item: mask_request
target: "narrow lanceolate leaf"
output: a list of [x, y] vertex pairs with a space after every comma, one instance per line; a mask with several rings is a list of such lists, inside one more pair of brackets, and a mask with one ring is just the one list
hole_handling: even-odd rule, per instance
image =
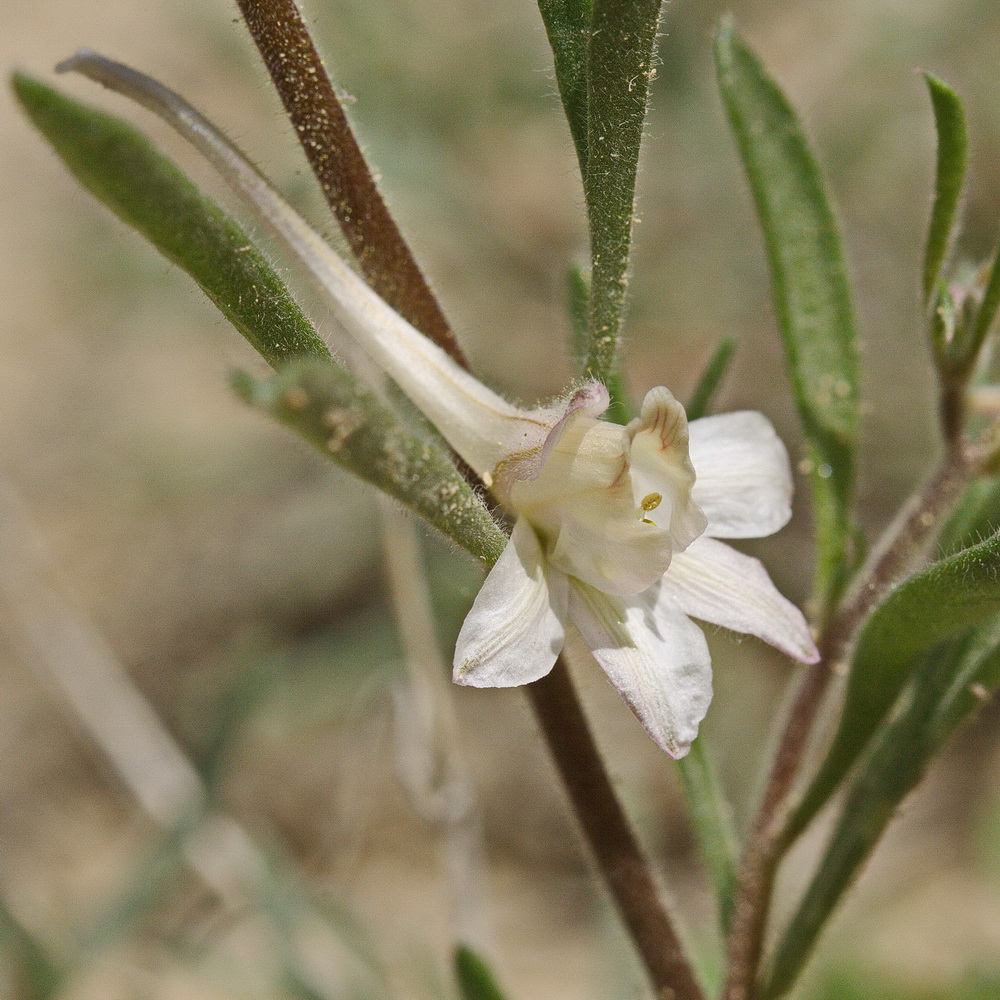
[[347, 470], [381, 488], [482, 561], [492, 566], [508, 541], [476, 493], [457, 470], [446, 450], [437, 440], [416, 434], [399, 420], [375, 395], [346, 370], [331, 362], [302, 359], [283, 367], [272, 380], [259, 380], [240, 372], [233, 381], [241, 397], [291, 427]]
[[968, 160], [968, 138], [964, 108], [958, 95], [947, 83], [930, 73], [924, 73], [933, 106], [937, 136], [937, 162], [935, 194], [925, 249], [923, 287], [925, 301], [929, 304], [932, 298], [955, 231], [955, 217], [960, 201]]
[[553, 53], [557, 84], [577, 154], [581, 175], [585, 176], [587, 171], [588, 136], [587, 132], [588, 110], [587, 56], [591, 15], [591, 0], [537, 0]]
[[842, 810], [816, 874], [780, 940], [767, 976], [764, 997], [781, 997], [796, 981], [828, 920], [870, 856], [905, 797], [918, 785], [945, 741], [1000, 684], [1000, 617], [995, 617], [986, 624], [958, 638], [941, 644], [914, 662], [904, 709], [881, 727], [844, 800]]
[[784, 343], [787, 364], [808, 448], [817, 546], [816, 597], [823, 614], [829, 609], [844, 581], [852, 535], [850, 509], [855, 469], [854, 457], [858, 420], [858, 364], [854, 313], [839, 233], [817, 165], [790, 104], [728, 21], [720, 27], [715, 44], [716, 69], [721, 93], [751, 187], [765, 237], [777, 317]]
[[722, 339], [704, 370], [686, 408], [688, 420], [693, 421], [706, 415], [709, 411], [719, 387], [727, 372], [736, 349], [737, 341], [735, 337], [727, 337]]
[[789, 826], [789, 836], [796, 836], [824, 804], [862, 754], [906, 687], [918, 657], [929, 649], [958, 636], [1000, 613], [1000, 532], [980, 543], [940, 561], [898, 586], [872, 614], [859, 636], [848, 682], [842, 716], [830, 750]]
[[466, 945], [461, 945], [456, 949], [454, 959], [455, 969], [461, 1000], [505, 1000], [505, 995], [499, 986], [490, 968], [478, 954]]
[[634, 209], [636, 174], [646, 112], [661, 0], [594, 0], [587, 56], [587, 159], [583, 182], [591, 235], [592, 274], [590, 342], [584, 375], [607, 382], [618, 370], [619, 332], [623, 316]]
[[12, 81], [14, 91], [27, 114], [78, 180], [127, 224], [139, 231], [165, 256], [188, 273], [248, 341], [274, 366], [297, 356], [329, 357], [329, 352], [270, 265], [245, 232], [219, 205], [203, 194], [139, 132], [120, 119], [77, 102], [26, 75], [16, 74]]
[[913, 789], [923, 775], [932, 745], [926, 717], [934, 708], [931, 685], [926, 685], [920, 694], [894, 722], [883, 730], [861, 773], [848, 791], [840, 817], [819, 867], [775, 952], [773, 961], [766, 975], [763, 995], [768, 998], [782, 997], [795, 981], [808, 959], [824, 925], [882, 834], [903, 797]]

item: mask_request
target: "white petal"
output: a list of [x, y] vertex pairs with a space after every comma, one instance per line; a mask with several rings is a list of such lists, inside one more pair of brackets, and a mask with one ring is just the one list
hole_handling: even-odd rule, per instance
[[61, 70], [76, 69], [155, 111], [201, 151], [262, 223], [279, 238], [325, 291], [337, 320], [383, 370], [387, 372], [476, 472], [486, 474], [506, 455], [540, 448], [558, 415], [546, 410], [525, 411], [514, 407], [457, 365], [446, 353], [421, 334], [379, 297], [272, 187], [269, 182], [221, 131], [172, 91], [143, 74], [88, 51], [83, 51], [61, 65]]
[[709, 538], [699, 538], [686, 551], [675, 556], [661, 586], [663, 591], [687, 614], [738, 632], [755, 635], [804, 663], [817, 663], [819, 655], [806, 621], [800, 610], [778, 592], [760, 561], [739, 552], [722, 542]]
[[603, 669], [655, 742], [675, 759], [686, 754], [711, 701], [711, 666], [707, 644], [700, 629], [654, 587], [635, 599], [626, 602], [571, 581], [569, 617]]
[[657, 506], [647, 510], [645, 517], [670, 532], [675, 550], [681, 550], [706, 529], [706, 518], [693, 499], [692, 490], [695, 479], [695, 470], [689, 457], [689, 435], [686, 415], [682, 406], [666, 388], [658, 387], [649, 391], [644, 399], [640, 417], [629, 423], [628, 430], [631, 439], [630, 460], [634, 502], [638, 508], [649, 495], [658, 496]]
[[516, 480], [510, 487], [510, 505], [533, 524], [541, 537], [551, 565], [600, 589], [616, 594], [637, 594], [651, 585], [666, 571], [674, 547], [669, 532], [650, 523], [644, 523], [637, 512], [628, 471], [629, 439], [624, 427], [592, 418], [586, 408], [570, 413], [533, 478]]
[[454, 664], [455, 683], [477, 687], [511, 687], [535, 681], [550, 671], [564, 643], [567, 600], [567, 580], [559, 571], [547, 572], [538, 540], [529, 524], [520, 518], [515, 525], [511, 539], [486, 579], [462, 627], [457, 642]]
[[587, 504], [577, 501], [563, 509], [559, 528], [549, 552], [550, 562], [569, 575], [608, 593], [623, 596], [637, 595], [657, 582], [669, 566], [673, 548], [669, 533], [651, 524], [643, 522], [630, 511], [626, 517], [609, 516], [605, 508], [597, 503]]
[[697, 477], [692, 493], [695, 501], [708, 517], [706, 534], [712, 537], [735, 538], [765, 537], [785, 526], [791, 515], [792, 477], [787, 451], [767, 418], [752, 410], [707, 417], [691, 422], [689, 430], [690, 455]]

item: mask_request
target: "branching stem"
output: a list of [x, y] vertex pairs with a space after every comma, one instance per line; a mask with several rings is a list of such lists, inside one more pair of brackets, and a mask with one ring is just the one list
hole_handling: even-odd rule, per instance
[[790, 796], [819, 709], [836, 668], [845, 659], [862, 623], [906, 570], [922, 555], [927, 544], [958, 497], [978, 471], [981, 464], [976, 454], [960, 442], [952, 441], [934, 475], [908, 502], [874, 548], [844, 596], [818, 642], [822, 659], [805, 677], [794, 702], [776, 754], [765, 792], [742, 861], [728, 952], [728, 977], [722, 1000], [756, 1000], [755, 981], [778, 863], [795, 838], [788, 836], [787, 821], [791, 813]]

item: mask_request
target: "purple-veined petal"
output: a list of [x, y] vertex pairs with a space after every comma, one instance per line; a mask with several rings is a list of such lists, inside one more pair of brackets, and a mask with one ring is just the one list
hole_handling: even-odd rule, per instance
[[686, 415], [682, 406], [666, 388], [658, 387], [649, 391], [644, 398], [640, 416], [629, 424], [628, 431], [631, 438], [630, 461], [634, 503], [644, 508], [646, 518], [670, 532], [675, 551], [680, 551], [704, 531], [707, 521], [693, 497], [695, 470], [689, 457], [689, 435]]
[[675, 759], [687, 753], [711, 701], [711, 665], [707, 644], [701, 630], [655, 586], [628, 602], [572, 581], [570, 587], [569, 617], [602, 668], [654, 741]]
[[557, 571], [547, 571], [541, 548], [532, 527], [522, 518], [516, 522], [510, 541], [487, 577], [462, 627], [457, 641], [454, 664], [455, 683], [477, 687], [510, 687], [529, 683], [547, 675], [563, 645], [568, 596], [566, 577]]
[[778, 592], [760, 561], [741, 553], [724, 543], [711, 538], [699, 538], [684, 552], [676, 555], [661, 585], [662, 591], [687, 614], [737, 632], [754, 635], [804, 663], [815, 663], [820, 659], [812, 635], [801, 611]]
[[708, 518], [707, 536], [723, 538], [752, 538], [770, 535], [785, 525], [791, 516], [792, 476], [787, 451], [767, 418], [753, 410], [705, 417], [691, 423], [689, 429], [690, 456], [697, 476], [692, 492], [695, 501]]

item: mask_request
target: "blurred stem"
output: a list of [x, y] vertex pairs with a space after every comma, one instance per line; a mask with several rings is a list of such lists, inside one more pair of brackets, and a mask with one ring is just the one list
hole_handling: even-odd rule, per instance
[[724, 934], [728, 931], [731, 920], [737, 876], [738, 841], [732, 823], [732, 816], [707, 750], [704, 736], [700, 735], [692, 744], [689, 754], [678, 761], [679, 768], [693, 828], [714, 888], [720, 923]]
[[[209, 793], [192, 762], [131, 679], [95, 624], [63, 595], [51, 557], [16, 490], [0, 476], [0, 595], [10, 608], [14, 620], [34, 648], [27, 661], [43, 683], [56, 688], [76, 718], [145, 813], [164, 834], [181, 836], [184, 860], [231, 913], [246, 913], [251, 904], [267, 897], [270, 865], [241, 824], [211, 804]], [[321, 1000], [335, 1000], [321, 960], [314, 961], [304, 948], [296, 961], [297, 973], [307, 978], [313, 995]]]
[[313, 171], [367, 281], [384, 300], [466, 369], [469, 365], [437, 301], [387, 207], [305, 23], [294, 0], [236, 0]]
[[550, 674], [527, 686], [526, 690], [585, 837], [609, 891], [630, 934], [657, 996], [677, 1000], [705, 1000], [684, 952], [654, 874], [617, 797], [585, 717], [562, 654]]
[[464, 763], [448, 673], [435, 632], [433, 612], [416, 525], [394, 502], [382, 496], [380, 506], [383, 547], [394, 612], [401, 641], [406, 678], [395, 696], [395, 730], [398, 776], [416, 812], [440, 833], [451, 892], [457, 941], [488, 953], [489, 935], [482, 874], [483, 844], [474, 788]]
[[[13, 487], [0, 479], [0, 592], [36, 653], [28, 660], [44, 683], [54, 685], [126, 787], [152, 821], [163, 831], [175, 830], [206, 805], [207, 793], [196, 769], [129, 676], [93, 623], [64, 597], [53, 579], [57, 574], [44, 544]], [[258, 863], [263, 864], [242, 828], [226, 816], [215, 815], [185, 842], [185, 857], [193, 869], [226, 904], [234, 908], [246, 905], [246, 881], [256, 876]]]
[[950, 445], [932, 477], [910, 500], [887, 529], [852, 582], [817, 643], [822, 658], [802, 682], [781, 738], [764, 794], [741, 864], [728, 951], [728, 976], [722, 1000], [757, 1000], [755, 981], [761, 957], [764, 933], [779, 862], [801, 831], [788, 826], [794, 808], [789, 800], [816, 718], [831, 679], [846, 658], [862, 623], [901, 575], [924, 553], [926, 546], [961, 493], [982, 467], [978, 454], [960, 442]]

